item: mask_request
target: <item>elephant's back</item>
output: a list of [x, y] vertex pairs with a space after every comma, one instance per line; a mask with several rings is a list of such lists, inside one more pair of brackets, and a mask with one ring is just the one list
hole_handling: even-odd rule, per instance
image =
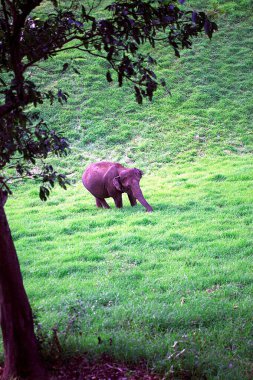
[[102, 162], [98, 162], [90, 164], [86, 169], [83, 174], [82, 179], [83, 184], [86, 188], [88, 190], [92, 193], [94, 193], [94, 190], [99, 188], [101, 189], [104, 185], [103, 181], [104, 177], [107, 172], [111, 167], [116, 165], [116, 166], [120, 168], [123, 166], [120, 164], [107, 161], [100, 161]]
[[100, 161], [102, 162], [91, 163], [85, 170], [83, 174], [83, 181], [87, 182], [88, 181], [93, 180], [91, 179], [95, 176], [102, 176], [113, 166], [120, 167], [118, 168], [123, 168], [123, 166], [121, 164], [113, 162], [105, 161]]

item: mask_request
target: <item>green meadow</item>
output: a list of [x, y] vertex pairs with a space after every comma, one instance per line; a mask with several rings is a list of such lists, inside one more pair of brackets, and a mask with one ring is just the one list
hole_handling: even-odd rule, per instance
[[[145, 361], [150, 368], [179, 380], [184, 372], [193, 379], [252, 379], [253, 327], [252, 321], [253, 263], [253, 163], [253, 117], [252, 0], [237, 1], [205, 1], [205, 9], [216, 17], [219, 29], [210, 42], [204, 35], [196, 39], [192, 50], [183, 52], [179, 60], [166, 47], [160, 46], [152, 53], [158, 61], [157, 72], [167, 83], [168, 90], [160, 89], [151, 103], [137, 105], [130, 85], [119, 88], [116, 83], [108, 84], [105, 79], [106, 63], [89, 56], [79, 59], [80, 54], [66, 51], [37, 67], [29, 74], [43, 88], [62, 89], [70, 94], [68, 103], [62, 106], [44, 104], [40, 110], [48, 124], [64, 132], [71, 142], [71, 154], [65, 158], [51, 158], [57, 168], [68, 173], [71, 183], [67, 191], [55, 187], [47, 203], [40, 202], [38, 185], [27, 182], [14, 186], [14, 194], [5, 205], [20, 261], [25, 284], [36, 318], [36, 328], [46, 356], [60, 354], [49, 350], [53, 327], [57, 329], [64, 357], [85, 351], [92, 359], [105, 353], [118, 360], [134, 364]], [[82, 172], [89, 163], [102, 160], [112, 160], [144, 171], [141, 186], [145, 197], [155, 210], [148, 214], [140, 204], [132, 209], [127, 198], [123, 197], [124, 209], [116, 209], [110, 199], [111, 210], [97, 209], [93, 198], [84, 188], [81, 182]], [[64, 62], [69, 62], [80, 71], [80, 76], [70, 69], [63, 75], [61, 69]], [[194, 0], [190, 3], [199, 10], [202, 2]], [[42, 15], [47, 8], [43, 5], [39, 11]]]

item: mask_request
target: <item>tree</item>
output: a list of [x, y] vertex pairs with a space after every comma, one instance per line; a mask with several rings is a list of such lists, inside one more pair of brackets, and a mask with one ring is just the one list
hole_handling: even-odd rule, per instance
[[[154, 48], [159, 42], [173, 49], [176, 56], [180, 56], [180, 49], [191, 48], [193, 38], [203, 31], [210, 39], [217, 28], [215, 23], [209, 20], [204, 12], [189, 11], [183, 9], [184, 0], [131, 0], [127, 1], [117, 0], [105, 8], [105, 17], [100, 19], [96, 18], [96, 6], [102, 6], [102, 0], [94, 0], [89, 3], [74, 0], [67, 2], [63, 6], [55, 0], [51, 0], [54, 10], [42, 18], [36, 17], [34, 10], [41, 4], [43, 0], [0, 0], [0, 97], [1, 101], [0, 110], [0, 310], [1, 326], [4, 344], [5, 363], [3, 380], [7, 380], [16, 376], [27, 379], [45, 379], [45, 374], [40, 359], [33, 327], [32, 313], [23, 284], [18, 260], [4, 209], [4, 205], [11, 191], [10, 184], [15, 179], [29, 178], [40, 182], [40, 198], [45, 201], [56, 181], [65, 189], [68, 182], [66, 176], [56, 172], [48, 162], [51, 155], [63, 156], [68, 153], [68, 141], [59, 133], [49, 127], [36, 110], [37, 105], [47, 101], [51, 104], [56, 100], [63, 104], [69, 96], [60, 89], [56, 94], [51, 91], [40, 91], [28, 74], [30, 68], [66, 49], [78, 50], [81, 56], [88, 54], [104, 59], [108, 62], [107, 81], [111, 82], [115, 76], [120, 87], [125, 80], [132, 83], [137, 102], [142, 104], [143, 98], [151, 99], [159, 84], [165, 87], [165, 80], [159, 81], [153, 69], [155, 61], [149, 54], [141, 53], [141, 46], [147, 44]], [[66, 71], [69, 65], [65, 61], [62, 71]]]

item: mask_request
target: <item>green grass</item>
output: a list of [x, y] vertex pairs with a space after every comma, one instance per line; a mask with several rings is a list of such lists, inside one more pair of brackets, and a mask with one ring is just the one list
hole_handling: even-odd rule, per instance
[[[194, 163], [167, 166], [143, 178], [142, 185], [145, 195], [155, 210], [153, 214], [147, 214], [141, 204], [132, 209], [125, 198], [125, 209], [97, 210], [94, 201], [79, 182], [66, 192], [57, 189], [48, 202], [41, 204], [34, 189], [30, 187], [21, 188], [9, 203], [7, 210], [20, 259], [26, 288], [33, 305], [39, 310], [39, 320], [46, 332], [58, 322], [60, 332], [65, 328], [75, 306], [80, 312], [79, 320], [82, 336], [71, 334], [63, 340], [66, 353], [84, 350], [93, 355], [106, 352], [121, 360], [133, 362], [146, 359], [149, 365], [166, 372], [173, 364], [175, 369], [188, 369], [198, 378], [205, 375], [211, 379], [246, 379], [249, 374], [252, 349], [252, 257], [253, 165], [250, 157], [235, 157], [223, 159], [202, 159]], [[183, 357], [167, 359], [174, 351], [173, 345], [175, 341], [179, 342], [174, 350], [186, 350]], [[98, 336], [102, 337], [103, 343], [98, 345]], [[111, 337], [112, 345], [108, 344]]]
[[[61, 165], [65, 168], [79, 168], [92, 160], [109, 159], [151, 167], [159, 167], [167, 163], [174, 163], [195, 160], [199, 157], [209, 156], [252, 153], [253, 149], [252, 119], [253, 111], [252, 103], [253, 69], [252, 51], [253, 37], [252, 18], [235, 18], [229, 13], [218, 18], [219, 30], [213, 37], [212, 42], [204, 36], [197, 38], [193, 49], [183, 51], [180, 59], [176, 58], [171, 50], [158, 45], [152, 53], [158, 61], [157, 71], [160, 78], [165, 78], [172, 95], [161, 89], [155, 94], [153, 103], [147, 102], [141, 106], [136, 104], [132, 89], [126, 85], [122, 88], [118, 88], [117, 83], [107, 84], [105, 76], [108, 67], [105, 62], [86, 55], [75, 61], [81, 75], [76, 74], [70, 70], [67, 76], [60, 74], [63, 63], [80, 56], [80, 52], [75, 53], [68, 51], [50, 61], [45, 62], [44, 68], [55, 71], [53, 78], [46, 74], [44, 70], [33, 72], [33, 78], [37, 78], [42, 87], [65, 90], [71, 95], [68, 103], [62, 107], [56, 103], [53, 107], [43, 107], [42, 112], [48, 123], [64, 131], [70, 139], [72, 147], [72, 156]], [[229, 2], [220, 2], [220, 7], [227, 6]], [[200, 2], [190, 1], [200, 7]], [[246, 2], [244, 2], [244, 12], [247, 12]]]
[[[253, 77], [252, 49], [253, 43], [251, 7], [253, 1], [206, 1], [205, 6], [210, 12], [214, 7], [218, 13], [219, 32], [215, 34], [211, 42], [204, 37], [197, 39], [193, 51], [184, 51], [180, 60], [159, 46], [154, 54], [159, 63], [158, 70], [160, 77], [165, 77], [172, 96], [160, 89], [152, 103], [137, 105], [130, 87], [118, 88], [116, 84], [108, 85], [104, 76], [107, 65], [90, 57], [77, 61], [80, 77], [69, 70], [65, 77], [60, 74], [63, 63], [79, 54], [66, 52], [43, 64], [43, 70], [36, 68], [31, 77], [39, 81], [42, 87], [65, 90], [71, 95], [68, 103], [62, 107], [56, 104], [51, 107], [45, 104], [41, 110], [46, 121], [55, 128], [62, 129], [71, 141], [72, 154], [60, 161], [53, 159], [57, 167], [70, 173], [72, 185], [67, 192], [56, 188], [47, 203], [40, 203], [37, 185], [25, 184], [17, 188], [6, 208], [20, 260], [26, 288], [44, 332], [49, 334], [53, 326], [58, 324], [65, 355], [85, 351], [93, 357], [105, 352], [118, 359], [134, 363], [144, 359], [149, 366], [168, 374], [173, 365], [176, 374], [189, 369], [194, 379], [250, 379], [252, 375], [253, 332], [252, 327], [252, 252], [253, 197], [252, 193], [253, 171], [252, 97]], [[124, 209], [97, 210], [93, 199], [81, 185], [81, 173], [89, 162], [102, 159], [117, 160], [126, 165], [138, 167], [146, 172], [141, 183], [145, 197], [155, 210], [149, 215], [141, 205], [131, 208], [126, 197]], [[79, 315], [75, 325], [70, 322], [77, 311]], [[202, 2], [194, 0], [192, 4], [201, 9]], [[44, 69], [56, 71], [52, 78]], [[69, 325], [69, 335], [63, 333]], [[98, 346], [98, 336], [104, 341]]]

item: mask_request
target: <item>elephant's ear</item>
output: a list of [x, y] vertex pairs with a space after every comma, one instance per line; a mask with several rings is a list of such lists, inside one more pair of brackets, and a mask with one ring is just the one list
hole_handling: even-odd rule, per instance
[[118, 176], [114, 178], [113, 179], [112, 181], [114, 186], [118, 191], [122, 191], [122, 185], [120, 181], [120, 176]]
[[143, 175], [143, 172], [139, 169], [135, 168], [135, 169], [140, 177], [141, 179]]

